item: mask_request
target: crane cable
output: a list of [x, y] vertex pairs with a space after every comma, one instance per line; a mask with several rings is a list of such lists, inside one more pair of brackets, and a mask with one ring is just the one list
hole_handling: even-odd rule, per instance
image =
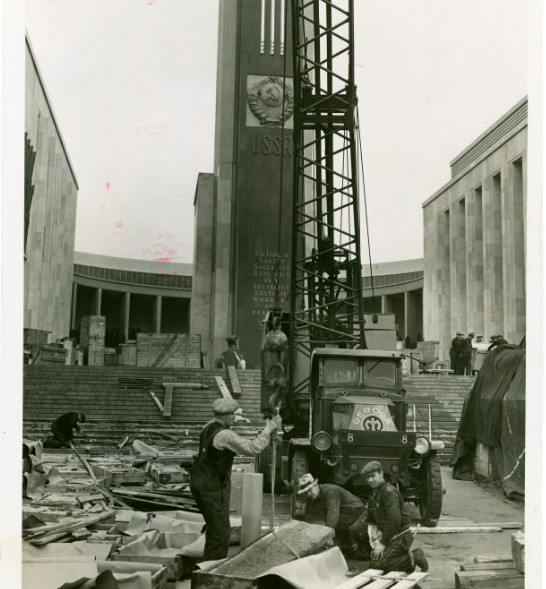
[[[283, 62], [283, 80], [281, 140], [280, 167], [279, 193], [278, 206], [278, 229], [277, 258], [274, 270], [274, 283], [275, 287], [274, 296], [274, 309], [281, 311], [279, 284], [281, 254], [283, 211], [284, 152], [286, 89], [286, 62], [287, 46], [286, 42], [287, 36], [287, 15], [288, 11], [285, 5], [284, 16]], [[275, 524], [275, 481], [277, 457], [277, 435], [272, 433], [270, 442], [271, 448], [271, 519], [270, 528], [274, 530]], [[281, 401], [279, 401], [275, 411], [278, 416], [280, 408]]]
[[360, 167], [362, 182], [362, 190], [364, 206], [366, 229], [369, 265], [370, 271], [370, 281], [372, 293], [372, 313], [376, 315], [375, 296], [373, 270], [371, 256], [370, 236], [368, 215], [366, 191], [364, 176], [364, 170], [362, 150], [362, 146], [360, 128], [360, 121], [359, 108], [357, 103], [356, 110], [356, 122], [357, 142], [357, 146], [359, 154]]

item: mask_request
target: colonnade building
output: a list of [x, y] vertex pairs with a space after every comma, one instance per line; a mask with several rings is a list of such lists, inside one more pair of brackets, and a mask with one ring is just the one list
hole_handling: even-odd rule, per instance
[[526, 285], [525, 277], [527, 142], [527, 98], [525, 97], [450, 162], [452, 176], [450, 181], [424, 202], [424, 325], [425, 339], [440, 341], [440, 359], [448, 361], [450, 342], [456, 331], [471, 332], [484, 336], [486, 342], [491, 336], [502, 334], [509, 343], [519, 344], [524, 336], [526, 327]]
[[423, 337], [423, 258], [381, 263], [363, 266], [363, 304], [365, 313], [394, 313], [398, 337], [403, 340], [409, 340], [413, 345]]
[[137, 333], [159, 333], [177, 334], [190, 332], [190, 320], [192, 281], [192, 264], [168, 263], [122, 258], [75, 252], [71, 314], [71, 332], [77, 336], [82, 317], [90, 315], [100, 315], [106, 318], [106, 347], [113, 347], [124, 341], [135, 339]]

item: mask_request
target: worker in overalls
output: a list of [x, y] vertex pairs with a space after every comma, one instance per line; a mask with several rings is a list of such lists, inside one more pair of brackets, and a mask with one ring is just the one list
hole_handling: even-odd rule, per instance
[[410, 550], [414, 537], [409, 526], [410, 517], [404, 505], [403, 497], [395, 486], [385, 481], [383, 469], [381, 463], [373, 460], [364, 466], [361, 473], [373, 491], [368, 504], [368, 535], [372, 551], [372, 559], [369, 564], [370, 568], [381, 570], [385, 573], [392, 571], [398, 571], [410, 573], [415, 570], [416, 565], [424, 572], [428, 571], [428, 562], [422, 549]]
[[231, 481], [231, 471], [234, 457], [238, 454], [249, 456], [257, 455], [269, 445], [271, 435], [282, 423], [281, 417], [277, 415], [268, 420], [264, 428], [255, 438], [250, 440], [240, 436], [230, 429], [239, 416], [239, 405], [233, 398], [220, 398], [213, 403], [214, 418], [206, 424], [200, 435], [199, 452], [191, 468], [190, 477], [190, 489], [199, 509], [205, 520], [206, 528], [204, 560], [219, 560], [227, 557], [231, 531], [229, 516]]

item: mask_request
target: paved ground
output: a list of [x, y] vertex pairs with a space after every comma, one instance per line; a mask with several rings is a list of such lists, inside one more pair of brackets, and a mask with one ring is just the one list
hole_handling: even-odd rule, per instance
[[[455, 587], [454, 574], [459, 568], [459, 564], [464, 561], [470, 561], [476, 556], [501, 556], [507, 558], [511, 558], [511, 544], [510, 537], [513, 530], [505, 530], [501, 533], [427, 534], [418, 534], [413, 547], [419, 546], [423, 548], [430, 564], [429, 577], [421, 584], [423, 589], [447, 589]], [[521, 503], [509, 501], [491, 487], [487, 488], [470, 481], [459, 481], [451, 479], [451, 468], [442, 467], [444, 487], [447, 491], [444, 496], [443, 515], [452, 518], [467, 518], [476, 523], [524, 522], [524, 508]], [[232, 490], [231, 505], [233, 514], [241, 514], [243, 476], [245, 472], [253, 472], [253, 464], [237, 465], [232, 476]], [[275, 496], [275, 510], [277, 526], [289, 517], [289, 499], [287, 495]], [[263, 524], [269, 524], [271, 511], [271, 495], [266, 493], [263, 497]], [[364, 562], [352, 561], [349, 564], [365, 569], [368, 564]], [[190, 587], [189, 581], [177, 583], [177, 589], [185, 589]], [[312, 517], [312, 523], [322, 523]], [[415, 509], [412, 514], [418, 515]]]

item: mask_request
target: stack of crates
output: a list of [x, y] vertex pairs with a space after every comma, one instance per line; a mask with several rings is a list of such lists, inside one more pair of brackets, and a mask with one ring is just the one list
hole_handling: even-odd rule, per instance
[[106, 319], [102, 316], [95, 315], [82, 317], [81, 321], [80, 342], [80, 349], [83, 353], [84, 357], [84, 364], [104, 366], [105, 346], [105, 341]]

